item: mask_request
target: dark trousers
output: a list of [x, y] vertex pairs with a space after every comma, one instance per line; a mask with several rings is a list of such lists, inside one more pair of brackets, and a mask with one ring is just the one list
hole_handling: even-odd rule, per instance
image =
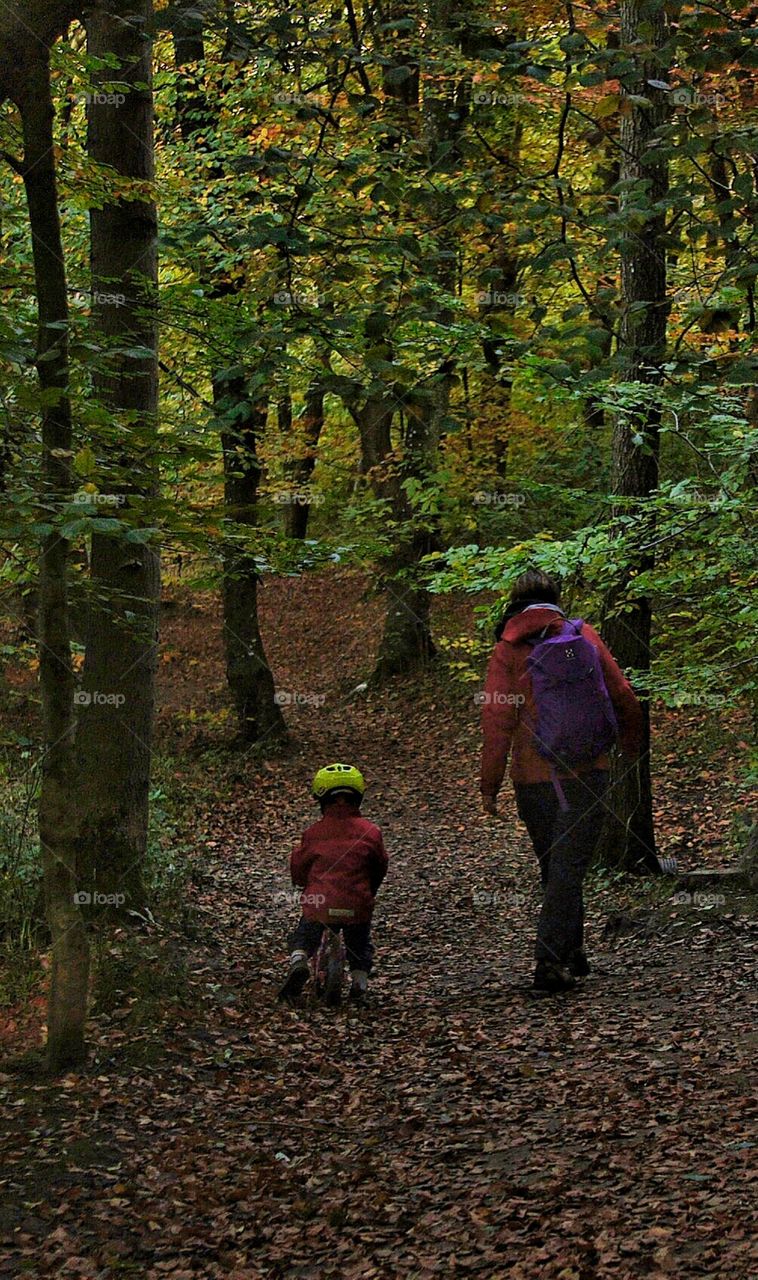
[[604, 770], [595, 770], [560, 782], [569, 808], [562, 811], [552, 782], [514, 785], [518, 814], [526, 826], [539, 862], [543, 891], [543, 903], [538, 925], [535, 953], [536, 960], [565, 964], [573, 953], [583, 947], [584, 913], [582, 888], [585, 875], [600, 833], [606, 810], [603, 799], [608, 783], [608, 773]]
[[[345, 924], [341, 926], [345, 944], [348, 964], [351, 971], [360, 970], [371, 973], [374, 949], [370, 937], [371, 922]], [[307, 920], [302, 915], [296, 928], [290, 937], [290, 951], [299, 950], [305, 951], [309, 957], [316, 954], [325, 926], [337, 930], [340, 926], [326, 926], [320, 922]]]

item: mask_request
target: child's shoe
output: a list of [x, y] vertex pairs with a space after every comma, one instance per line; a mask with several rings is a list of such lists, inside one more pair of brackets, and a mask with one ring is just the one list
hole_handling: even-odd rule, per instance
[[589, 975], [591, 968], [588, 958], [584, 949], [576, 949], [570, 956], [567, 963], [567, 967], [570, 974], [576, 978], [583, 978]]
[[364, 1002], [367, 993], [368, 985], [368, 975], [366, 971], [356, 970], [351, 973], [351, 986], [349, 996], [350, 1002], [359, 1004]]
[[306, 953], [302, 951], [296, 951], [291, 954], [289, 972], [286, 980], [278, 993], [278, 1000], [282, 1002], [289, 1001], [300, 995], [309, 977], [309, 967]]
[[561, 965], [546, 961], [538, 961], [535, 970], [533, 985], [535, 990], [553, 993], [558, 993], [572, 990], [576, 985], [576, 979]]

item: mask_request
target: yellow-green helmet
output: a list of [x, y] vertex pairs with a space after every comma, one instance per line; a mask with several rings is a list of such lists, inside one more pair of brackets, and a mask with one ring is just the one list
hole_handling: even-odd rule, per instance
[[363, 776], [355, 766], [338, 763], [334, 763], [320, 768], [314, 777], [312, 785], [312, 793], [315, 799], [321, 801], [330, 792], [344, 789], [354, 792], [359, 798], [363, 796], [365, 791], [365, 782]]

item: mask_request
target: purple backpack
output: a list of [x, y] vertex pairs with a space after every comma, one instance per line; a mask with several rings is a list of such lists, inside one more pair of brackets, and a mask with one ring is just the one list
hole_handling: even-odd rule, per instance
[[618, 736], [618, 724], [604, 678], [599, 655], [595, 646], [581, 635], [583, 619], [565, 620], [560, 634], [540, 637], [536, 640], [527, 661], [537, 713], [536, 725], [531, 725], [537, 751], [550, 762], [554, 785], [562, 808], [568, 808], [555, 771], [589, 763], [609, 749]]

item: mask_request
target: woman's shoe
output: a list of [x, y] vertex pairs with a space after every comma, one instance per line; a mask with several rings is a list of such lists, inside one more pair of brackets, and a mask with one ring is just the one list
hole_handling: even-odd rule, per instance
[[366, 971], [356, 970], [351, 973], [351, 985], [349, 995], [349, 999], [351, 1003], [362, 1004], [366, 997], [368, 986], [368, 975]]
[[535, 990], [553, 993], [558, 993], [572, 990], [576, 985], [576, 980], [563, 966], [545, 961], [538, 961], [535, 970], [533, 985]]

